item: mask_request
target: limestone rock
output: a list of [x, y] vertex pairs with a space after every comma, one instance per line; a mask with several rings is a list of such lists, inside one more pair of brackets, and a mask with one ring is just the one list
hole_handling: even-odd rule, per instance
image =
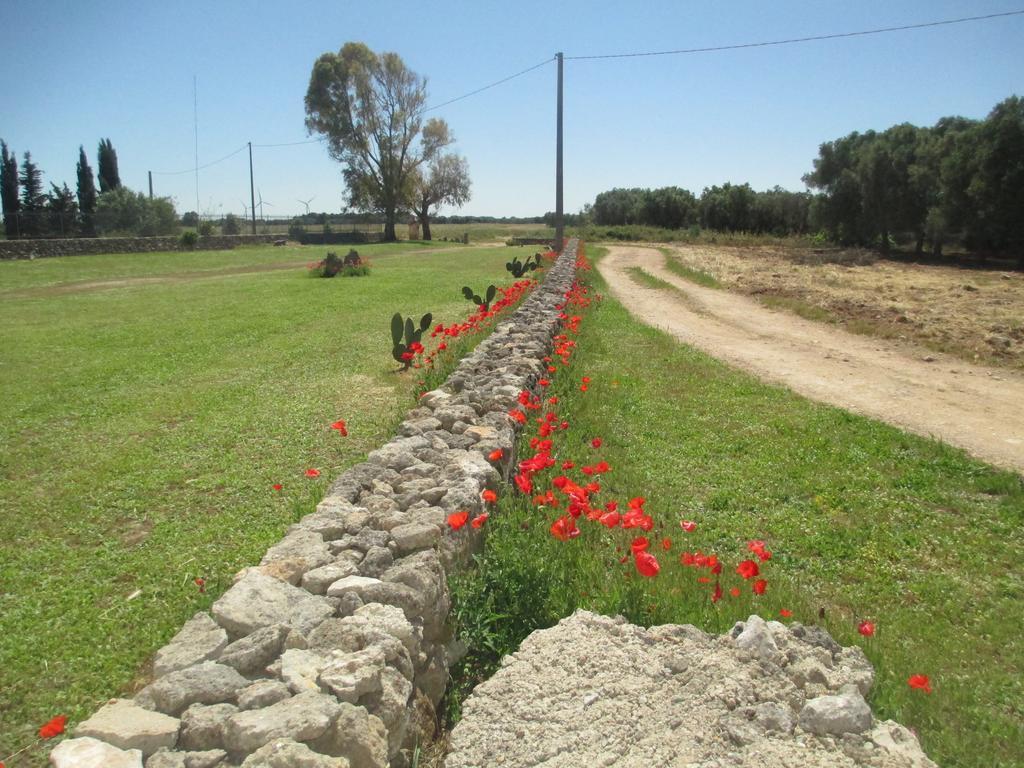
[[341, 702], [335, 723], [321, 737], [309, 743], [311, 747], [321, 753], [345, 757], [353, 768], [388, 768], [388, 751], [387, 732], [381, 720], [377, 717], [368, 713], [364, 707]]
[[350, 764], [345, 758], [325, 756], [315, 752], [305, 745], [290, 739], [275, 739], [247, 757], [240, 768], [350, 768]]
[[348, 576], [357, 574], [359, 569], [355, 563], [348, 559], [342, 559], [306, 572], [302, 578], [301, 587], [314, 594], [325, 594], [330, 585]]
[[245, 636], [263, 627], [279, 623], [285, 623], [305, 633], [335, 612], [333, 606], [322, 598], [311, 594], [302, 589], [257, 571], [250, 571], [213, 604], [212, 613], [217, 622], [235, 637]]
[[347, 576], [335, 582], [328, 588], [327, 593], [328, 597], [339, 597], [351, 592], [361, 596], [363, 591], [369, 587], [381, 583], [379, 579], [363, 576], [354, 575]]
[[225, 743], [231, 753], [249, 754], [277, 738], [289, 738], [304, 742], [308, 742], [324, 735], [334, 723], [341, 710], [341, 705], [331, 697], [317, 692], [305, 692], [262, 709], [238, 712], [228, 719], [225, 730]]
[[771, 660], [780, 652], [767, 624], [762, 618], [756, 615], [751, 615], [745, 623], [743, 629], [736, 638], [736, 646], [752, 653], [766, 660]]
[[290, 533], [280, 542], [268, 550], [261, 561], [261, 567], [273, 566], [276, 573], [281, 574], [291, 585], [298, 585], [306, 572], [330, 563], [334, 559], [320, 533], [308, 530], [299, 529]]
[[872, 727], [871, 710], [859, 693], [844, 693], [846, 694], [821, 696], [808, 701], [800, 713], [798, 725], [806, 731], [819, 735], [826, 734], [839, 735], [847, 733], [861, 733]]
[[362, 695], [378, 692], [381, 688], [381, 673], [385, 665], [385, 656], [378, 648], [368, 648], [363, 650], [350, 653], [335, 653], [319, 674], [319, 685], [330, 691], [342, 702], [356, 703]]
[[218, 660], [219, 663], [229, 666], [244, 675], [249, 675], [259, 673], [278, 656], [289, 633], [289, 627], [284, 624], [274, 624], [257, 630], [251, 634], [232, 643], [224, 650]]
[[169, 644], [160, 649], [155, 656], [153, 673], [155, 677], [160, 677], [171, 672], [191, 666], [208, 660], [215, 659], [228, 644], [227, 633], [204, 611], [194, 615], [172, 639]]
[[408, 524], [395, 527], [390, 532], [400, 552], [404, 554], [423, 549], [434, 547], [441, 538], [441, 530], [436, 526], [428, 523], [414, 522]]
[[142, 708], [131, 700], [115, 698], [75, 728], [75, 736], [80, 737], [92, 737], [122, 749], [139, 749], [145, 758], [163, 747], [173, 748], [178, 740], [180, 721], [176, 718]]
[[249, 682], [232, 668], [213, 662], [205, 663], [171, 673], [155, 681], [137, 694], [134, 700], [142, 707], [177, 716], [192, 703], [211, 704], [234, 701], [239, 690], [247, 686]]
[[236, 706], [227, 703], [211, 705], [193, 704], [182, 714], [180, 744], [181, 749], [200, 751], [224, 749], [224, 730], [227, 719], [239, 710]]
[[145, 768], [216, 768], [223, 765], [228, 753], [219, 749], [214, 750], [185, 752], [173, 751], [162, 751], [155, 754], [146, 761]]
[[404, 743], [406, 730], [410, 717], [410, 701], [413, 691], [413, 685], [395, 669], [386, 666], [379, 673], [379, 691], [370, 694], [361, 700], [370, 712], [381, 718], [387, 731], [389, 757], [396, 755]]
[[89, 736], [62, 741], [50, 754], [50, 763], [53, 768], [143, 768], [142, 751], [137, 749], [123, 750]]
[[288, 687], [285, 683], [275, 680], [259, 680], [240, 692], [238, 696], [238, 708], [242, 710], [257, 709], [266, 707], [290, 697], [291, 693]]

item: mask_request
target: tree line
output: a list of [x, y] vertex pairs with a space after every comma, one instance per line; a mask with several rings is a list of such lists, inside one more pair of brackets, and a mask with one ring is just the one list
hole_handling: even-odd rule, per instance
[[94, 236], [105, 234], [126, 234], [149, 235], [172, 234], [177, 231], [178, 220], [173, 204], [168, 198], [151, 199], [122, 185], [119, 175], [117, 153], [108, 137], [99, 141], [97, 153], [98, 173], [94, 174], [83, 146], [80, 146], [76, 168], [77, 188], [73, 193], [66, 183], [60, 186], [51, 182], [49, 191], [44, 191], [43, 172], [33, 160], [29, 151], [24, 152], [19, 169], [16, 153], [10, 150], [6, 142], [0, 138], [0, 196], [5, 234], [8, 239], [50, 237]]
[[680, 187], [616, 189], [603, 192], [570, 223], [587, 223], [614, 226], [634, 224], [672, 229], [696, 227], [718, 231], [781, 235], [819, 233], [832, 242], [845, 246], [873, 247], [887, 253], [894, 245], [911, 244], [918, 255], [927, 247], [937, 257], [949, 242], [979, 253], [1021, 255], [1024, 250], [1024, 100], [1015, 95], [999, 103], [983, 121], [947, 116], [928, 128], [904, 123], [880, 132], [858, 132], [821, 144], [811, 172], [802, 179], [816, 193], [787, 191], [779, 187], [757, 192], [748, 184], [705, 187], [699, 197]]

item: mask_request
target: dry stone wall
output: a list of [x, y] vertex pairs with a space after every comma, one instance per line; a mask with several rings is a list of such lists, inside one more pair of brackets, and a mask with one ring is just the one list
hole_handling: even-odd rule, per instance
[[[442, 387], [423, 396], [392, 440], [337, 478], [315, 511], [290, 528], [283, 540], [269, 549], [259, 564], [242, 572], [209, 613], [197, 613], [154, 658], [154, 680], [132, 699], [113, 700], [76, 728], [74, 735], [51, 752], [51, 763], [58, 768], [121, 766], [136, 768], [272, 768], [378, 768], [408, 765], [413, 747], [432, 736], [448, 676], [448, 615], [450, 604], [446, 575], [480, 545], [480, 532], [467, 525], [455, 532], [446, 523], [448, 514], [466, 509], [472, 517], [483, 510], [482, 491], [499, 490], [514, 461], [516, 423], [508, 416], [521, 390], [535, 387], [559, 324], [560, 305], [575, 276], [575, 242], [550, 268], [543, 283], [462, 362]], [[506, 458], [496, 467], [486, 457], [500, 447]]]
[[[173, 236], [156, 237], [77, 238], [61, 239], [29, 239], [0, 241], [0, 260], [25, 260], [52, 257], [112, 253], [144, 253], [188, 250], [182, 247], [179, 237]], [[198, 239], [196, 250], [225, 250], [247, 244], [264, 244], [280, 239], [281, 235], [215, 235]]]

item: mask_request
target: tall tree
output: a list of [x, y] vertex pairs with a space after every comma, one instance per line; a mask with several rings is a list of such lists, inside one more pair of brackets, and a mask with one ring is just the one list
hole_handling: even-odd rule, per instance
[[349, 42], [337, 53], [325, 53], [315, 61], [305, 99], [307, 130], [325, 135], [330, 155], [344, 164], [343, 177], [347, 187], [350, 206], [358, 210], [378, 212], [385, 217], [385, 240], [396, 240], [396, 214], [411, 201], [414, 170], [431, 160], [450, 140], [447, 124], [439, 119], [422, 120], [427, 91], [425, 80], [407, 68], [396, 53], [377, 54], [361, 43]]
[[39, 236], [45, 229], [44, 223], [42, 216], [45, 207], [46, 197], [43, 191], [42, 173], [36, 164], [31, 161], [31, 153], [26, 151], [23, 156], [20, 179], [21, 193], [22, 232], [29, 236]]
[[82, 216], [82, 228], [83, 234], [90, 235], [94, 233], [93, 215], [95, 210], [97, 195], [92, 169], [89, 164], [84, 148], [80, 145], [80, 156], [76, 167], [77, 175], [77, 192], [78, 206]]
[[74, 235], [78, 209], [75, 196], [65, 182], [61, 188], [51, 182], [51, 191], [46, 196], [46, 205], [48, 232], [51, 236], [69, 237]]
[[5, 141], [0, 140], [0, 149], [2, 149], [2, 162], [0, 162], [0, 200], [2, 207], [6, 238], [13, 239], [20, 236], [20, 230], [18, 218], [20, 206], [19, 191], [19, 175], [15, 153], [9, 151]]
[[423, 240], [431, 241], [430, 220], [431, 216], [436, 214], [436, 209], [444, 204], [460, 207], [469, 200], [471, 184], [467, 160], [456, 154], [439, 154], [430, 163], [427, 169], [418, 169], [415, 181], [415, 195], [413, 210], [422, 227]]
[[122, 185], [119, 176], [117, 156], [110, 139], [100, 139], [98, 151], [98, 169], [100, 193], [117, 189]]

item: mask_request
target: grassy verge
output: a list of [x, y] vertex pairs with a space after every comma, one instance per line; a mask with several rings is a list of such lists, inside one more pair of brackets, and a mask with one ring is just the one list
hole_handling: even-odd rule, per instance
[[665, 258], [664, 263], [667, 270], [680, 277], [702, 286], [715, 289], [722, 289], [721, 283], [711, 274], [702, 270], [692, 268], [685, 265], [676, 258], [669, 249], [661, 248], [659, 250]]
[[[942, 766], [1019, 766], [1024, 749], [1024, 651], [1017, 626], [1024, 586], [1022, 575], [1024, 491], [1020, 477], [992, 469], [951, 448], [763, 384], [634, 321], [620, 304], [607, 297], [585, 316], [569, 368], [559, 370], [549, 393], [558, 397], [558, 417], [571, 425], [555, 439], [554, 459], [582, 465], [607, 460], [611, 471], [596, 478], [565, 470], [574, 483], [601, 482], [595, 505], [643, 496], [655, 526], [647, 535], [662, 569], [654, 579], [641, 578], [627, 556], [635, 530], [608, 529], [581, 516], [579, 537], [559, 542], [548, 529], [566, 510], [563, 496], [561, 507], [537, 506], [511, 488], [488, 523], [488, 543], [476, 569], [453, 580], [454, 616], [472, 651], [457, 670], [448, 715], [457, 719], [460, 699], [533, 629], [549, 626], [578, 607], [624, 615], [638, 624], [691, 623], [717, 633], [752, 612], [775, 617], [784, 608], [798, 621], [824, 624], [842, 644], [861, 644], [878, 670], [871, 702], [880, 718], [895, 718], [917, 730], [928, 754]], [[768, 590], [758, 597], [735, 571], [750, 539], [765, 540], [774, 557], [760, 565]], [[721, 601], [710, 601], [713, 584], [697, 581], [708, 572], [679, 565], [682, 551], [716, 553], [724, 563]], [[908, 676], [929, 674], [934, 691], [930, 696], [907, 687]], [[535, 495], [548, 491], [556, 468], [534, 477]], [[877, 633], [868, 640], [856, 633], [859, 620], [875, 621]], [[698, 524], [691, 534], [680, 529], [682, 519]], [[526, 434], [520, 456], [533, 455]], [[586, 393], [579, 390], [583, 375], [591, 378]]]
[[[411, 402], [418, 370], [400, 376], [390, 354], [390, 316], [432, 311], [437, 324], [464, 320], [471, 307], [458, 290], [464, 285], [509, 284], [503, 249], [471, 249], [436, 254], [402, 244], [359, 248], [372, 264], [370, 276], [326, 280], [307, 277], [305, 263], [323, 257], [323, 248], [256, 248], [233, 251], [72, 257], [0, 264], [0, 321], [4, 328], [0, 391], [6, 414], [0, 426], [0, 754], [0, 759], [33, 740], [38, 726], [59, 712], [75, 722], [130, 685], [143, 662], [196, 611], [208, 607], [240, 568], [256, 561], [287, 526], [319, 499], [328, 480], [386, 440]], [[41, 749], [7, 766], [42, 765]], [[348, 421], [349, 437], [342, 438], [328, 426], [338, 418]], [[318, 480], [303, 476], [307, 467], [321, 470]]]
[[[805, 319], [818, 322], [837, 323], [837, 318], [825, 308], [793, 297], [764, 295], [756, 297], [765, 306], [772, 309], [788, 311]], [[861, 333], [865, 335], [873, 335], [865, 331], [851, 328], [851, 331]]]

